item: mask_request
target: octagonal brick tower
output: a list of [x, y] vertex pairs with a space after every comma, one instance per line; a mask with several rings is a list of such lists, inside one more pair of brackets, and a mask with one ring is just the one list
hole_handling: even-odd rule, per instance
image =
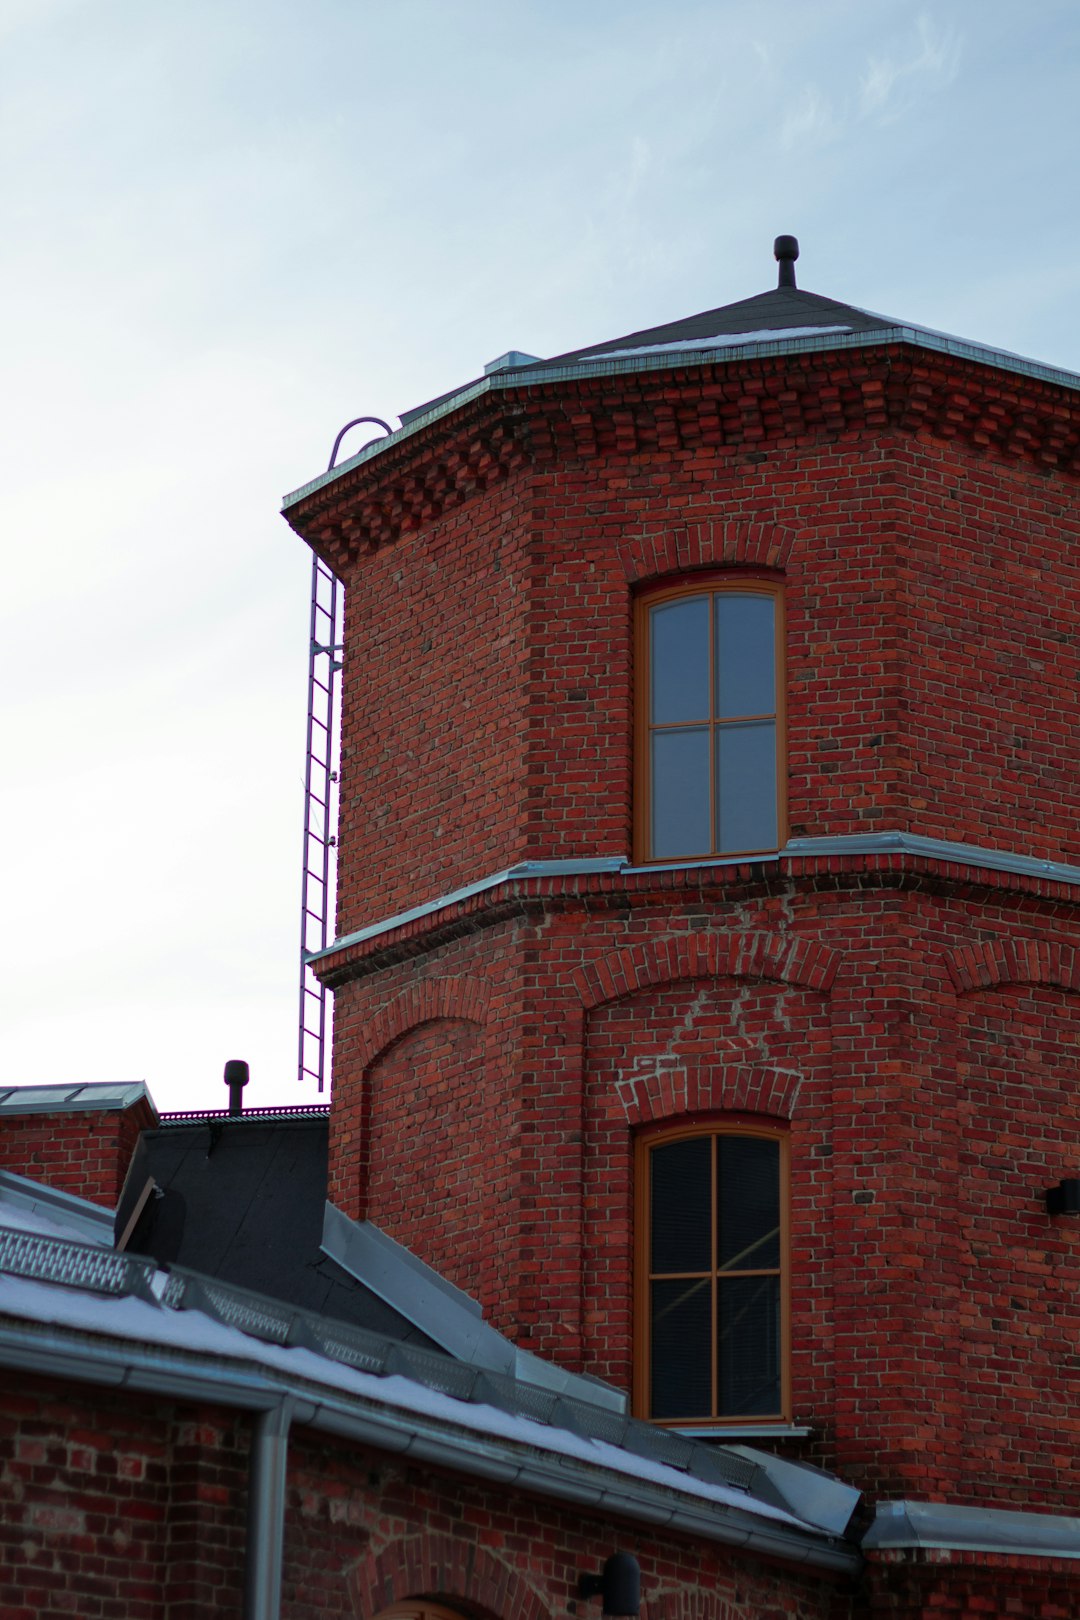
[[1047, 1214], [1045, 1189], [1080, 1173], [1080, 1036], [1077, 377], [797, 290], [784, 245], [780, 287], [732, 305], [546, 361], [512, 353], [476, 381], [405, 416], [400, 429], [287, 498], [286, 518], [346, 584], [338, 936], [316, 967], [336, 993], [331, 1196], [351, 1216], [371, 1220], [480, 1299], [494, 1324], [534, 1351], [626, 1386], [643, 1416], [704, 1433], [768, 1441], [886, 1495], [1071, 1513], [1075, 1502], [1062, 1459], [1076, 1445], [1079, 1216]]

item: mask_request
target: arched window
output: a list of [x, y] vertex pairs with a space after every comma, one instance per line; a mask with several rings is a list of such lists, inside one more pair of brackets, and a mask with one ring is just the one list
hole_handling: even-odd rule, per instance
[[724, 1126], [676, 1128], [638, 1138], [636, 1160], [635, 1411], [658, 1422], [690, 1427], [788, 1418], [790, 1411], [788, 1365], [788, 1137], [782, 1127]]
[[645, 863], [777, 850], [785, 840], [783, 601], [780, 586], [769, 581], [728, 577], [719, 582], [687, 583], [642, 594], [637, 601], [635, 859]]
[[449, 1609], [426, 1600], [418, 1599], [395, 1604], [391, 1608], [381, 1611], [375, 1620], [463, 1620], [463, 1611]]

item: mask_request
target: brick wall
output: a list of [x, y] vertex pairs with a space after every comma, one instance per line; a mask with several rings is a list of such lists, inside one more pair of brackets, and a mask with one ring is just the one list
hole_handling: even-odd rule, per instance
[[242, 1587], [244, 1460], [235, 1420], [225, 1414], [175, 1408], [166, 1403], [69, 1387], [62, 1390], [20, 1375], [18, 1393], [8, 1386], [0, 1399], [0, 1612], [6, 1620], [163, 1620], [199, 1620], [238, 1613]]
[[13, 1114], [6, 1111], [0, 1128], [0, 1168], [111, 1208], [116, 1207], [139, 1133], [157, 1123], [151, 1105], [144, 1098], [125, 1110]]
[[[792, 1156], [794, 1415], [816, 1435], [801, 1452], [874, 1491], [1016, 1506], [1035, 1497], [1047, 1510], [1072, 1511], [1063, 1459], [1079, 1441], [1080, 1371], [1069, 1347], [1079, 1327], [1080, 1233], [1069, 1217], [1048, 1218], [1042, 1192], [1075, 1165], [1080, 1105], [1070, 1079], [1080, 1015], [1080, 974], [1059, 889], [984, 872], [982, 890], [913, 860], [835, 858], [827, 871], [770, 880], [751, 868], [679, 876], [548, 880], [542, 897], [519, 885], [515, 913], [428, 949], [410, 929], [354, 965], [337, 992], [338, 1040], [358, 1065], [334, 1093], [332, 1120], [348, 1117], [358, 1097], [379, 1090], [378, 1157], [396, 1166], [398, 1207], [430, 1198], [437, 1220], [419, 1210], [395, 1230], [466, 1287], [472, 1275], [495, 1324], [537, 1352], [628, 1386], [631, 1373], [632, 1154], [636, 1132], [652, 1122], [735, 1115], [790, 1122]], [[445, 1062], [455, 1026], [436, 987], [467, 982], [488, 983], [475, 1082]], [[363, 1032], [407, 995], [418, 1021], [397, 1065], [360, 1054]], [[340, 1203], [362, 1199], [362, 1161], [338, 1157], [331, 1194]], [[416, 1120], [440, 1115], [439, 1148], [409, 1161]], [[485, 1087], [509, 1106], [485, 1107]]]
[[[331, 1195], [351, 1209], [377, 1206], [420, 1252], [476, 1288], [497, 1325], [539, 1352], [626, 1383], [630, 1375], [633, 1138], [646, 1122], [746, 1112], [791, 1123], [795, 1417], [815, 1430], [801, 1453], [878, 1492], [1073, 1510], [1061, 1460], [1076, 1448], [1078, 1228], [1045, 1215], [1042, 1190], [1079, 1164], [1080, 1121], [1068, 1073], [1077, 1033], [1078, 888], [909, 856], [808, 856], [769, 865], [508, 883], [331, 957], [322, 969], [336, 993]], [[1062, 861], [1080, 860], [1078, 425], [1074, 395], [963, 362], [901, 348], [536, 387], [478, 402], [310, 498], [291, 521], [345, 577], [357, 644], [345, 661], [346, 730], [352, 742], [342, 833], [341, 922], [352, 927], [529, 858], [625, 856], [632, 846], [632, 599], [651, 583], [719, 569], [783, 581], [787, 607], [788, 804], [795, 837], [902, 830]], [[393, 716], [405, 757], [395, 766], [360, 726], [376, 649], [381, 693], [408, 667]], [[467, 984], [480, 1011], [465, 1064], [449, 985]], [[456, 1261], [439, 1224], [472, 1229], [476, 1261]], [[398, 790], [407, 784], [404, 818], [371, 826]], [[434, 1151], [409, 1158], [415, 1118]], [[496, 663], [516, 637], [513, 680]], [[505, 559], [497, 582], [476, 548]], [[393, 1198], [366, 1145], [394, 1174]], [[387, 1041], [368, 1036], [396, 1008]], [[486, 659], [480, 684], [463, 666]], [[483, 649], [474, 631], [492, 613]]]
[[[1078, 518], [1075, 497], [1077, 428], [1075, 396], [962, 363], [898, 352], [738, 364], [685, 376], [571, 382], [485, 403], [342, 478], [289, 516], [343, 574], [348, 596], [338, 925], [343, 933], [523, 858], [625, 854], [630, 850], [632, 593], [652, 581], [707, 567], [754, 571], [784, 580], [788, 619], [788, 769], [792, 832], [799, 836], [902, 828], [1069, 860], [1080, 850], [1077, 816]], [[483, 476], [448, 478], [467, 445], [476, 460], [485, 434], [517, 436], [515, 454], [488, 455]]]
[[[351, 1616], [371, 1620], [381, 1608], [409, 1597], [441, 1598], [467, 1615], [498, 1620], [553, 1620], [575, 1604], [578, 1573], [596, 1573], [616, 1546], [635, 1553], [642, 1565], [646, 1620], [820, 1620], [848, 1611], [837, 1580], [773, 1567], [735, 1551], [647, 1533], [494, 1486], [438, 1475], [354, 1446], [329, 1445], [299, 1429], [292, 1437], [287, 1488], [282, 1609], [284, 1620], [322, 1620]], [[61, 1392], [31, 1378], [17, 1398], [7, 1389], [0, 1397], [0, 1610], [8, 1620], [187, 1620], [238, 1615], [242, 1605], [249, 1418], [72, 1386]]]

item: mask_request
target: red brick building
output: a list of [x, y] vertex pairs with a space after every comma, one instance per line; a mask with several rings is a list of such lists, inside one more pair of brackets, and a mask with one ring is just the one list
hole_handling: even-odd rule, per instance
[[[1080, 1607], [1080, 1525], [1075, 1518], [1079, 1216], [1048, 1211], [1046, 1190], [1080, 1175], [1074, 1057], [1079, 1020], [1077, 378], [798, 290], [783, 238], [780, 287], [739, 304], [545, 362], [514, 353], [286, 501], [287, 519], [346, 584], [338, 930], [316, 967], [336, 996], [328, 1196], [342, 1220], [394, 1240], [480, 1304], [495, 1334], [574, 1379], [592, 1375], [629, 1396], [636, 1419], [618, 1442], [662, 1430], [658, 1445], [775, 1470], [750, 1503], [796, 1505], [791, 1464], [813, 1464], [864, 1494], [854, 1519], [819, 1511], [769, 1545], [759, 1521], [743, 1545], [674, 1510], [664, 1534], [641, 1531], [651, 1506], [462, 1480], [462, 1455], [388, 1474], [294, 1416], [283, 1612], [369, 1615], [405, 1599], [491, 1620], [568, 1613], [586, 1543], [635, 1552], [648, 1617], [1073, 1615]], [[246, 1441], [236, 1407], [221, 1403], [190, 1451], [233, 1512]], [[309, 1566], [321, 1568], [320, 1606], [306, 1608]]]

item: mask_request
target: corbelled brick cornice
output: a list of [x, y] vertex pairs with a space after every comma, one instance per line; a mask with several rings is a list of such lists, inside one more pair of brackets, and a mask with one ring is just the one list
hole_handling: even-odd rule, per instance
[[1027, 461], [1040, 468], [1080, 472], [1080, 395], [1054, 383], [903, 343], [876, 348], [779, 356], [641, 374], [568, 378], [488, 392], [350, 470], [287, 509], [288, 522], [341, 575], [366, 552], [437, 519], [457, 505], [525, 466], [705, 452], [767, 455], [771, 449], [884, 431], [964, 442], [979, 453]]

